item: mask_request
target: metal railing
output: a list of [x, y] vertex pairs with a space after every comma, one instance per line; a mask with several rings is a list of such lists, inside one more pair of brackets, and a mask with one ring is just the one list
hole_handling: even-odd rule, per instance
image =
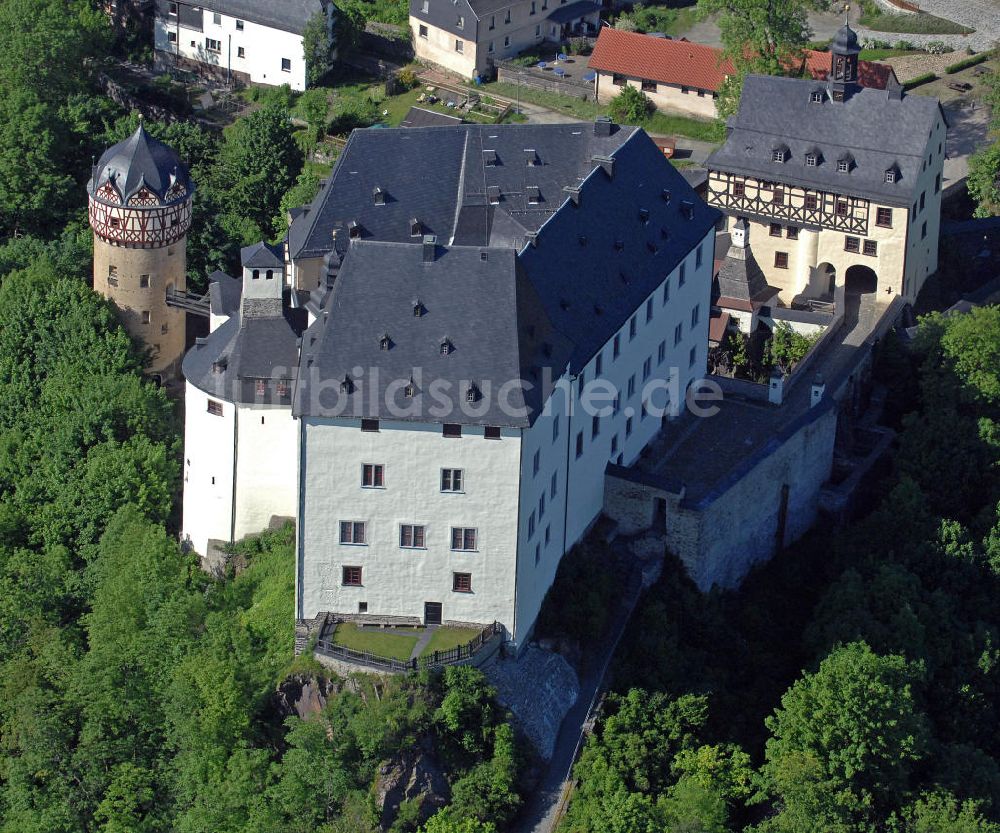
[[381, 656], [372, 652], [353, 649], [333, 643], [332, 639], [324, 638], [327, 632], [332, 633], [343, 620], [331, 618], [324, 629], [321, 638], [317, 640], [314, 650], [324, 655], [350, 663], [397, 673], [402, 673], [455, 664], [470, 659], [476, 654], [493, 638], [502, 635], [503, 627], [498, 621], [488, 625], [475, 637], [467, 643], [445, 651], [435, 651], [424, 656], [403, 660]]

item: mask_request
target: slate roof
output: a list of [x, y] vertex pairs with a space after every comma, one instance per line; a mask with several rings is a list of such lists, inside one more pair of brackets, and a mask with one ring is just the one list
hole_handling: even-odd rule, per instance
[[[706, 163], [709, 169], [758, 177], [767, 180], [827, 191], [857, 195], [895, 205], [909, 205], [922, 169], [923, 155], [929, 135], [937, 119], [946, 120], [936, 98], [907, 94], [896, 100], [881, 90], [858, 88], [842, 103], [831, 100], [824, 86], [810, 80], [754, 75], [746, 76], [739, 111], [729, 122], [727, 142], [710, 156]], [[772, 149], [781, 144], [787, 146], [791, 155], [785, 163], [772, 161]], [[823, 154], [817, 167], [806, 167], [805, 154], [815, 147]], [[853, 158], [853, 165], [848, 173], [837, 172], [837, 160], [846, 154]], [[892, 184], [885, 182], [885, 171], [896, 165], [901, 173]], [[811, 92], [824, 91], [822, 103], [811, 102]]]
[[[557, 367], [556, 378], [568, 360], [570, 345], [551, 328], [529, 282], [518, 267], [516, 254], [511, 248], [437, 247], [434, 261], [425, 262], [422, 245], [356, 240], [350, 247], [322, 316], [323, 326], [311, 328], [303, 340], [303, 362], [293, 410], [296, 415], [334, 415], [482, 425], [525, 426], [544, 400], [540, 383], [531, 392], [517, 388], [507, 400], [512, 408], [501, 407], [500, 388], [511, 380], [530, 379], [542, 364]], [[475, 385], [475, 402], [466, 401], [470, 385]], [[412, 379], [415, 393], [408, 398], [404, 390]], [[352, 381], [346, 391], [340, 385], [346, 377]], [[448, 351], [442, 355], [442, 343], [447, 341]], [[422, 315], [413, 314], [417, 303]], [[373, 367], [378, 373], [365, 375]]]
[[[597, 136], [592, 124], [482, 125], [384, 130], [354, 130], [331, 175], [307, 211], [294, 219], [287, 237], [292, 259], [321, 257], [331, 248], [333, 229], [339, 229], [338, 252], [345, 253], [349, 237], [348, 222], [357, 222], [360, 238], [413, 243], [411, 219], [420, 221], [419, 234], [436, 234], [442, 244], [477, 245], [523, 245], [525, 232], [538, 230], [564, 200], [563, 187], [577, 185], [595, 168], [591, 157], [612, 154], [637, 128], [615, 128], [609, 136]], [[376, 205], [373, 196], [376, 186], [386, 190], [385, 205]], [[529, 203], [528, 186], [538, 186], [538, 204]], [[499, 203], [489, 204], [490, 188], [499, 188]], [[534, 149], [537, 165], [527, 165], [526, 149]]]
[[274, 245], [261, 241], [250, 246], [241, 248], [241, 263], [244, 268], [280, 269], [284, 268], [284, 244]]
[[242, 291], [242, 281], [216, 269], [209, 277], [209, 297], [211, 314], [216, 315], [232, 316], [239, 310]]
[[[732, 63], [719, 49], [683, 40], [674, 40], [602, 27], [589, 62], [590, 69], [679, 86], [685, 86], [718, 92], [727, 76], [736, 72]], [[817, 80], [825, 80], [830, 73], [831, 53], [805, 49], [801, 61], [790, 65], [788, 70], [796, 70]], [[863, 86], [884, 89], [894, 74], [890, 65], [860, 60], [858, 66], [859, 81]]]
[[460, 117], [425, 109], [417, 106], [412, 106], [401, 123], [400, 127], [416, 127], [449, 126], [460, 124], [464, 121]]
[[[186, 380], [205, 393], [227, 401], [248, 404], [290, 405], [293, 383], [298, 374], [298, 339], [309, 321], [306, 310], [283, 306], [281, 316], [245, 318], [240, 314], [233, 314], [203, 341], [199, 340], [185, 355], [182, 368]], [[265, 395], [259, 397], [256, 392], [257, 379], [269, 380]], [[280, 379], [287, 384], [287, 394], [279, 395], [276, 383]]]
[[591, 0], [576, 0], [576, 2], [558, 6], [548, 15], [547, 20], [556, 23], [567, 23], [581, 18], [587, 15], [598, 13], [601, 9], [601, 6]]
[[110, 179], [126, 201], [143, 184], [163, 202], [167, 192], [176, 179], [185, 187], [186, 192], [171, 202], [187, 199], [194, 188], [186, 167], [178, 156], [170, 147], [149, 135], [142, 123], [130, 137], [106, 150], [94, 168], [93, 175], [88, 184], [88, 191], [93, 197]]
[[207, 11], [218, 12], [229, 16], [297, 34], [302, 34], [311, 17], [324, 10], [326, 4], [324, 0], [199, 0], [199, 5]]
[[766, 302], [778, 292], [777, 288], [769, 286], [765, 276], [750, 247], [743, 248], [733, 245], [718, 271], [714, 295], [719, 298], [761, 303]]

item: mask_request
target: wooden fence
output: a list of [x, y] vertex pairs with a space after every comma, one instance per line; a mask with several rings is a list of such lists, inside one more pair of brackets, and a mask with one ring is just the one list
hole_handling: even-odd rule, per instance
[[544, 78], [536, 72], [513, 64], [506, 63], [498, 66], [498, 73], [497, 80], [504, 83], [570, 96], [582, 100], [591, 101], [595, 100], [595, 86], [593, 82], [586, 82], [572, 78], [562, 78], [558, 76], [546, 74]]
[[331, 617], [315, 647], [315, 651], [332, 658], [393, 673], [404, 673], [466, 662], [476, 655], [487, 643], [503, 634], [503, 626], [497, 622], [488, 625], [475, 637], [467, 643], [445, 651], [435, 651], [428, 655], [403, 661], [398, 659], [385, 657], [366, 651], [360, 651], [336, 644], [330, 639], [324, 637], [331, 625], [334, 630], [341, 620]]

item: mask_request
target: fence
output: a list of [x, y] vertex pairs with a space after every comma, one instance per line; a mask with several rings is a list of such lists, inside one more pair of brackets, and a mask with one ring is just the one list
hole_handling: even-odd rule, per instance
[[574, 79], [564, 78], [547, 74], [543, 77], [536, 72], [509, 63], [499, 65], [497, 80], [501, 82], [549, 92], [553, 92], [587, 101], [595, 101], [595, 89], [594, 84]]
[[393, 673], [405, 673], [418, 670], [462, 663], [471, 659], [488, 643], [497, 638], [502, 638], [503, 626], [497, 622], [488, 625], [475, 637], [467, 643], [445, 651], [435, 651], [428, 655], [404, 661], [375, 654], [371, 652], [357, 650], [334, 644], [332, 640], [324, 638], [328, 629], [335, 628], [342, 620], [330, 617], [315, 647], [316, 651], [326, 656], [352, 664], [365, 666]]

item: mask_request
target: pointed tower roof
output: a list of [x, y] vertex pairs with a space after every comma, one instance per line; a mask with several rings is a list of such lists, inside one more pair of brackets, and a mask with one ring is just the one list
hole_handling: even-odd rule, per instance
[[[141, 121], [138, 127], [130, 137], [106, 150], [95, 167], [88, 189], [91, 195], [98, 198], [98, 191], [110, 181], [125, 202], [143, 186], [163, 204], [187, 197], [194, 188], [187, 169], [178, 156], [170, 147], [149, 135]], [[180, 185], [169, 198], [168, 194], [175, 185]]]
[[771, 299], [778, 290], [770, 286], [749, 245], [749, 225], [745, 219], [741, 218], [736, 221], [732, 230], [732, 244], [719, 270], [717, 278], [718, 297], [748, 302], [752, 304], [762, 304]]

